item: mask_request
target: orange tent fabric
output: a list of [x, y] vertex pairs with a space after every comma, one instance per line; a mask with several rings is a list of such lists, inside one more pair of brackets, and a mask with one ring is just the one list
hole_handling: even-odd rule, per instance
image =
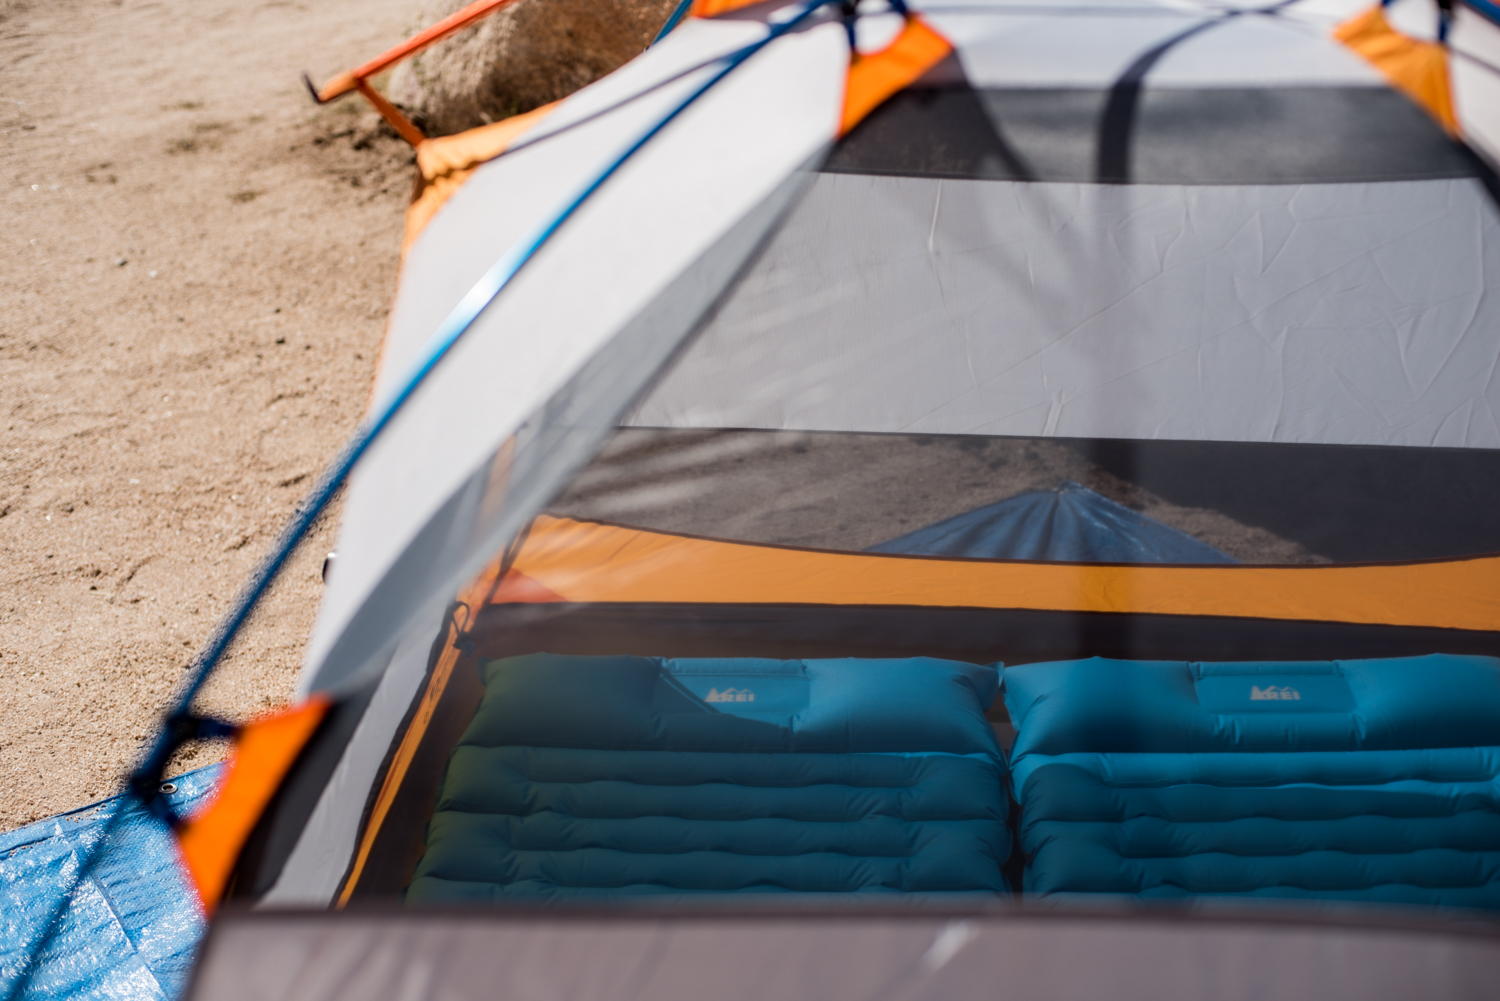
[[289, 770], [326, 715], [332, 702], [324, 695], [316, 695], [300, 705], [244, 726], [236, 737], [234, 754], [220, 789], [212, 803], [194, 817], [178, 833], [180, 851], [205, 911], [211, 914], [222, 897], [242, 847]]
[[1230, 565], [1218, 566], [1053, 563], [949, 559], [807, 550], [687, 537], [542, 515], [536, 520], [492, 602], [605, 602], [813, 604], [966, 607], [1239, 617], [1488, 630], [1500, 630], [1500, 556], [1395, 564], [1281, 566]]
[[952, 51], [951, 43], [918, 18], [911, 17], [901, 34], [887, 47], [881, 51], [854, 59], [850, 68], [839, 135], [846, 134], [872, 111], [893, 95], [918, 79]]
[[1392, 84], [1429, 112], [1452, 135], [1459, 135], [1460, 129], [1454, 108], [1446, 47], [1437, 43], [1417, 40], [1398, 32], [1390, 26], [1380, 5], [1376, 5], [1335, 28], [1335, 37], [1365, 58], [1385, 75]]
[[403, 256], [440, 208], [458, 189], [480, 164], [497, 156], [554, 110], [557, 101], [525, 113], [455, 135], [430, 139], [423, 142], [416, 149], [419, 177], [413, 199], [407, 210], [402, 252]]

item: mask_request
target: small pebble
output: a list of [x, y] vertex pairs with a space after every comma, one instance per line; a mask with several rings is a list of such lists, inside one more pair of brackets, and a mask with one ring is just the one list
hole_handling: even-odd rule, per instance
[[149, 277], [154, 278], [158, 277], [158, 271], [153, 270], [149, 272]]
[[115, 265], [119, 267], [125, 266], [128, 262], [126, 258], [120, 257], [115, 260]]

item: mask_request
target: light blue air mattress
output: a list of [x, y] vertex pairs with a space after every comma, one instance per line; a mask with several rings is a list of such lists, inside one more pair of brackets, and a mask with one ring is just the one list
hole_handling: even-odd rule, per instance
[[452, 753], [407, 901], [550, 899], [606, 895], [771, 892], [1006, 893], [1000, 867], [1010, 853], [1003, 758], [983, 713], [998, 690], [998, 669], [932, 659], [791, 661], [537, 655], [493, 661], [483, 667], [486, 694], [470, 726]]
[[1437, 656], [1315, 663], [1199, 663], [1086, 660], [1016, 666], [1004, 671], [1005, 701], [1018, 731], [1012, 754], [1013, 781], [1021, 807], [1019, 847], [1027, 855], [1024, 890], [1041, 895], [1107, 893], [1169, 898], [1200, 894], [1371, 901], [1467, 907], [1500, 908], [1500, 662], [1489, 657]]

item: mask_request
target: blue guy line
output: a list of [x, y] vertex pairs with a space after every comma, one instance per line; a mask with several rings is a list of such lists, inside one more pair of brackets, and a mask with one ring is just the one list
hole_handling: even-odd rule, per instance
[[[262, 597], [341, 486], [349, 472], [444, 357], [515, 276], [576, 211], [639, 150], [721, 80], [765, 46], [797, 28], [822, 7], [838, 0], [806, 0], [790, 18], [771, 26], [765, 37], [721, 58], [713, 74], [621, 151], [550, 218], [506, 251], [464, 297], [432, 335], [396, 392], [387, 397], [355, 430], [281, 532], [190, 669], [188, 680], [151, 750], [131, 778], [129, 790], [163, 821], [174, 821], [170, 808], [156, 793], [156, 781], [178, 743], [192, 703]], [[23, 997], [43, 955], [55, 935], [76, 888], [87, 878], [101, 854], [97, 846], [76, 870], [73, 879], [3, 1001], [15, 1001]], [[97, 845], [108, 842], [108, 829]]]

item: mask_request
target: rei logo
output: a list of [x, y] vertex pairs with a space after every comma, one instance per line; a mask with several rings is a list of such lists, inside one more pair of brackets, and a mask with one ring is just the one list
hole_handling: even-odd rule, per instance
[[1283, 686], [1269, 685], [1264, 688], [1252, 685], [1249, 697], [1251, 701], [1272, 700], [1300, 700], [1301, 696], [1298, 690], [1290, 686]]
[[708, 703], [753, 702], [755, 698], [754, 691], [747, 689], [737, 689], [731, 687], [721, 691], [713, 687], [703, 700]]

